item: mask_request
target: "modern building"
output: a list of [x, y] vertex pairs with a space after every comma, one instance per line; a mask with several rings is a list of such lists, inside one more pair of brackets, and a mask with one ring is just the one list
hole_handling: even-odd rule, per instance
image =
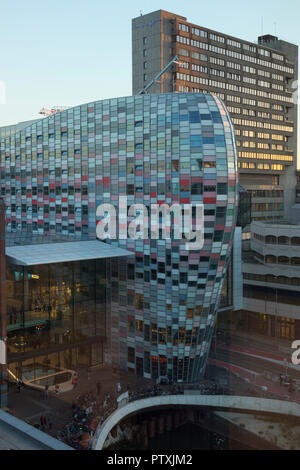
[[188, 22], [186, 17], [161, 10], [132, 19], [132, 66], [133, 94], [144, 88], [147, 83], [177, 55], [179, 59], [166, 71], [160, 80], [148, 89], [146, 93], [179, 92], [207, 92], [217, 95], [224, 101], [231, 116], [235, 130], [238, 155], [239, 178], [241, 186], [251, 194], [252, 202], [252, 220], [276, 220], [289, 216], [290, 208], [294, 202], [296, 181], [295, 177], [297, 142], [297, 106], [295, 95], [298, 72], [298, 47], [271, 35], [260, 36], [257, 44], [237, 38]]
[[300, 225], [259, 222], [251, 222], [251, 244], [248, 258], [244, 256], [243, 271], [243, 310], [239, 315], [241, 325], [249, 332], [254, 332], [288, 340], [299, 339], [300, 329]]
[[[237, 212], [237, 158], [233, 128], [227, 111], [221, 100], [209, 94], [171, 93], [136, 96], [93, 102], [63, 111], [34, 123], [0, 140], [1, 193], [6, 201], [7, 232], [30, 239], [30, 248], [23, 245], [9, 247], [8, 302], [9, 358], [17, 368], [21, 350], [28, 355], [30, 370], [33, 356], [38, 357], [53, 346], [53, 365], [60, 363], [66, 368], [78, 359], [89, 361], [104, 354], [106, 361], [144, 376], [156, 378], [167, 375], [175, 381], [197, 380], [203, 374], [222, 292], [226, 291], [224, 279], [230, 255]], [[187, 249], [186, 240], [161, 237], [162, 228], [158, 222], [159, 238], [154, 240], [150, 235], [144, 239], [121, 238], [106, 240], [106, 248], [121, 249], [124, 253], [105, 261], [98, 260], [97, 250], [87, 258], [80, 255], [86, 251], [82, 245], [76, 255], [75, 243], [101, 243], [94, 240], [101, 218], [97, 216], [97, 208], [105, 203], [112, 204], [118, 211], [120, 196], [127, 197], [125, 211], [134, 203], [144, 204], [144, 210], [152, 210], [152, 204], [204, 205], [204, 245], [200, 250]], [[45, 245], [35, 248], [34, 236], [46, 240], [52, 236], [73, 237], [71, 256], [66, 258], [68, 250], [57, 242], [54, 250]], [[27, 345], [25, 335], [30, 328], [36, 329], [41, 319], [43, 326]], [[121, 219], [120, 231], [127, 228], [126, 220]], [[192, 220], [195, 227], [195, 213], [192, 208]], [[103, 352], [104, 329], [107, 334]]]
[[0, 138], [9, 137], [7, 136], [13, 135], [17, 132], [22, 130], [23, 129], [36, 122], [40, 121], [40, 119], [36, 119], [36, 120], [25, 121], [10, 125], [6, 126], [1, 126], [0, 129]]
[[112, 259], [122, 257], [132, 256], [131, 252], [104, 243], [98, 240], [67, 241], [59, 238], [26, 236], [21, 237], [11, 233], [7, 237], [6, 255], [7, 263], [6, 277], [7, 307], [6, 334], [8, 375], [10, 379], [19, 379], [35, 388], [43, 388], [46, 383], [52, 388], [56, 385], [63, 387], [69, 382], [71, 384], [74, 372], [81, 366], [89, 367], [105, 363], [107, 332], [107, 321], [110, 304], [107, 292], [110, 281], [109, 266]]

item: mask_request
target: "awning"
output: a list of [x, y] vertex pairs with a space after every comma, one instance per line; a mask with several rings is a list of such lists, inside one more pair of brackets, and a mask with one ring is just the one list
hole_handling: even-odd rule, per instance
[[64, 242], [39, 244], [11, 246], [6, 247], [7, 261], [12, 264], [26, 266], [71, 262], [86, 260], [101, 259], [130, 256], [134, 255], [134, 253], [105, 243], [98, 240], [89, 240], [85, 241]]

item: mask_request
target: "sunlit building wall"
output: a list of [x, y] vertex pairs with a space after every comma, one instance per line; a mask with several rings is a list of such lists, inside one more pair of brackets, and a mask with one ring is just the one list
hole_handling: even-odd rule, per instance
[[119, 196], [127, 196], [127, 204], [140, 203], [149, 208], [151, 204], [204, 204], [204, 244], [201, 250], [186, 250], [186, 240], [164, 239], [111, 240], [110, 242], [135, 253], [135, 259], [112, 261], [110, 276], [111, 282], [107, 294], [111, 300], [111, 310], [108, 314], [107, 327], [109, 341], [108, 360], [124, 369], [134, 370], [137, 374], [155, 378], [167, 375], [175, 381], [195, 380], [203, 375], [232, 244], [237, 208], [237, 158], [233, 128], [227, 111], [221, 100], [209, 94], [171, 94], [145, 95], [93, 102], [60, 112], [51, 117], [43, 119], [1, 140], [1, 190], [6, 199], [8, 231], [26, 231], [43, 235], [59, 234], [83, 238], [95, 237], [97, 220], [96, 209], [101, 203], [110, 203], [118, 210]]

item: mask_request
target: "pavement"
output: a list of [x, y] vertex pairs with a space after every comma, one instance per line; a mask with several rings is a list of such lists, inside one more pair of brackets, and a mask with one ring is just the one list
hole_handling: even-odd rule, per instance
[[248, 348], [252, 350], [258, 350], [262, 354], [269, 355], [282, 358], [283, 357], [287, 357], [287, 360], [291, 355], [291, 347], [292, 341], [284, 339], [265, 336], [260, 334], [254, 333], [245, 332], [240, 330], [226, 332], [219, 330], [218, 338], [222, 339], [226, 338], [227, 343], [232, 347], [237, 346], [241, 346], [244, 348]]
[[[300, 366], [292, 364], [291, 357], [294, 350], [291, 347], [292, 341], [289, 341], [271, 338], [256, 334], [251, 334], [238, 331], [226, 335], [222, 334], [218, 335], [216, 347], [212, 347], [209, 364], [222, 368], [227, 369], [230, 374], [237, 376], [249, 384], [249, 388], [252, 385], [275, 395], [283, 399], [288, 399], [300, 403], [300, 389], [290, 393], [287, 386], [280, 385], [278, 367], [281, 374], [293, 372], [293, 377], [300, 379]], [[268, 373], [265, 374], [258, 372], [256, 367], [254, 367], [255, 360], [263, 361], [268, 367]], [[214, 351], [215, 351], [228, 351], [228, 360], [224, 361], [214, 358]], [[238, 363], [237, 355], [248, 359], [246, 367]], [[285, 367], [284, 360], [287, 359], [287, 367]]]
[[[49, 393], [48, 398], [46, 398], [43, 392], [26, 386], [21, 388], [21, 392], [18, 392], [16, 385], [10, 383], [8, 394], [8, 409], [11, 414], [41, 429], [48, 434], [56, 438], [59, 431], [66, 425], [71, 423], [73, 412], [72, 405], [77, 402], [79, 396], [89, 393], [93, 393], [92, 394], [97, 403], [102, 404], [107, 394], [117, 391], [117, 384], [120, 383], [122, 391], [153, 385], [153, 381], [142, 377], [137, 377], [130, 372], [118, 371], [113, 372], [112, 367], [99, 367], [90, 368], [90, 373], [84, 368], [77, 370], [79, 378], [77, 386], [71, 390], [57, 395]], [[51, 427], [46, 426], [43, 430], [40, 425], [41, 415], [45, 415], [47, 420], [51, 415], [53, 423]], [[101, 392], [97, 395], [97, 383], [101, 383]]]
[[[122, 391], [126, 391], [129, 387], [133, 390], [153, 385], [154, 381], [140, 377], [136, 377], [132, 372], [114, 371], [108, 366], [97, 366], [90, 369], [90, 373], [82, 368], [77, 371], [79, 376], [78, 385], [70, 391], [56, 395], [51, 394], [46, 398], [43, 392], [35, 390], [29, 387], [23, 387], [19, 394], [15, 385], [10, 384], [8, 396], [8, 408], [13, 415], [35, 426], [40, 426], [40, 415], [52, 416], [53, 422], [52, 428], [46, 427], [44, 431], [56, 438], [59, 430], [72, 421], [72, 404], [76, 403], [78, 396], [91, 392], [99, 404], [103, 404], [106, 395], [117, 391], [117, 384], [120, 383]], [[288, 399], [300, 403], [300, 391], [289, 393], [287, 387], [281, 387], [279, 383], [267, 379], [259, 372], [251, 370], [251, 362], [257, 359], [266, 360], [270, 370], [278, 364], [282, 365], [282, 359], [291, 357], [291, 342], [276, 340], [259, 335], [251, 335], [239, 332], [229, 335], [225, 341], [222, 335], [218, 335], [217, 349], [240, 354], [240, 357], [249, 358], [249, 367], [243, 367], [236, 363], [225, 362], [210, 356], [208, 364], [215, 364], [219, 370], [227, 369], [230, 380], [230, 386], [237, 394], [243, 389], [245, 393], [252, 385], [261, 390], [265, 386], [269, 392], [284, 399]], [[101, 390], [98, 396], [96, 383], [101, 383]], [[214, 348], [212, 346], [212, 356]], [[2, 444], [9, 445], [9, 443]]]

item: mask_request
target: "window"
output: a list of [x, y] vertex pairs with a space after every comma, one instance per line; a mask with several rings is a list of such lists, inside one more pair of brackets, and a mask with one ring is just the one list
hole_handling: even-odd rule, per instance
[[184, 55], [182, 56], [188, 57], [189, 55], [189, 51], [185, 49], [179, 49], [179, 55]]
[[272, 53], [272, 58], [279, 61], [283, 61], [284, 59], [285, 58], [281, 55], [274, 53]]
[[131, 347], [128, 347], [128, 362], [133, 363], [135, 362], [135, 349]]
[[189, 27], [188, 25], [180, 24], [179, 25], [179, 29], [180, 31], [189, 32]]
[[194, 35], [202, 37], [207, 38], [208, 35], [206, 31], [201, 30], [197, 28], [192, 28], [192, 34], [194, 34]]
[[278, 259], [278, 263], [283, 264], [289, 264], [289, 258], [285, 256], [279, 256]]
[[210, 185], [212, 186], [204, 186], [204, 192], [215, 192], [216, 190], [216, 186]]
[[244, 49], [250, 52], [255, 53], [256, 53], [256, 47], [252, 45], [248, 44], [245, 44], [244, 42], [243, 47]]
[[134, 193], [134, 185], [132, 184], [127, 184], [127, 194], [129, 195], [133, 195]]
[[211, 32], [210, 37], [211, 40], [223, 43], [225, 42], [225, 38], [212, 33]]
[[202, 183], [193, 183], [191, 186], [191, 194], [195, 195], [199, 195], [202, 194]]
[[288, 237], [284, 236], [279, 236], [278, 239], [278, 244], [289, 244], [289, 240]]
[[233, 47], [240, 48], [241, 48], [241, 43], [234, 40], [228, 39], [227, 40], [227, 45], [229, 45]]
[[226, 195], [227, 193], [227, 183], [218, 183], [217, 186], [217, 193], [221, 195]]

